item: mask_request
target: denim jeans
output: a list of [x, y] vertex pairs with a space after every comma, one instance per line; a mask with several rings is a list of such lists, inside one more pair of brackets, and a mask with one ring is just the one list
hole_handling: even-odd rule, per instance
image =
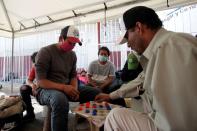
[[40, 88], [38, 92], [37, 97], [38, 102], [42, 105], [46, 105], [51, 107], [52, 111], [51, 112], [51, 130], [54, 131], [68, 131], [68, 116], [69, 106], [69, 102], [68, 98], [65, 93], [62, 92], [57, 90], [47, 89], [42, 89]]
[[[52, 110], [51, 115], [51, 130], [54, 131], [68, 131], [68, 124], [67, 126], [68, 120], [69, 102], [69, 100], [65, 93], [62, 92], [57, 90], [46, 89], [38, 88], [37, 93], [38, 91], [36, 98], [37, 96], [37, 101], [42, 105], [46, 105], [51, 107]], [[100, 92], [101, 91], [97, 89], [89, 86], [79, 86], [78, 89], [80, 93], [79, 100], [77, 100], [81, 103], [84, 103], [88, 101], [93, 101], [96, 95], [98, 95]]]

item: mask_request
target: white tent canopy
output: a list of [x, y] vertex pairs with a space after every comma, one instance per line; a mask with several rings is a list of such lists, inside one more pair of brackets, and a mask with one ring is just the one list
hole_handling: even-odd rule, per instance
[[[0, 37], [10, 37], [7, 39], [12, 40], [11, 45], [11, 56], [12, 54], [11, 60], [10, 67], [10, 72], [13, 72], [14, 68], [14, 48], [15, 38], [18, 37], [30, 34], [63, 28], [67, 25], [79, 24], [84, 23], [91, 22], [95, 22], [104, 20], [104, 18], [120, 17], [126, 10], [132, 7], [141, 5], [150, 7], [156, 10], [160, 10], [172, 8], [185, 5], [193, 4], [197, 3], [197, 0], [69, 0], [71, 1], [65, 0], [0, 0]], [[11, 78], [11, 92], [13, 92], [13, 78]]]
[[[78, 24], [88, 22], [102, 20], [106, 16], [107, 18], [116, 16], [120, 16], [126, 10], [134, 6], [139, 5], [143, 5], [151, 7], [158, 10], [175, 7], [175, 6], [179, 6], [197, 3], [197, 0], [68, 0], [11, 0], [1, 0], [0, 7], [0, 36], [10, 37], [14, 34], [15, 37], [30, 34], [37, 32], [45, 31], [54, 29], [58, 29], [68, 25]], [[106, 15], [104, 14], [106, 9]], [[169, 7], [166, 6], [169, 5]]]

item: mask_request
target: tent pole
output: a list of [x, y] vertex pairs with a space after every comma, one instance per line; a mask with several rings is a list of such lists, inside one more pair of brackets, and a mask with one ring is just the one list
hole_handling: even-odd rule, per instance
[[[12, 36], [12, 50], [11, 65], [11, 71], [13, 75], [13, 59], [14, 55], [13, 57], [14, 53], [14, 32], [15, 34], [13, 27], [9, 16], [5, 5], [4, 2], [4, 0], [1, 0], [1, 2], [5, 15], [7, 20], [9, 24], [10, 30], [11, 28]], [[11, 76], [11, 93], [13, 93], [13, 76]]]
[[[14, 42], [15, 36], [13, 31], [12, 34], [12, 49], [10, 50], [12, 50], [11, 63], [11, 70], [12, 74], [14, 74], [13, 71], [14, 61], [13, 63], [14, 57]], [[12, 76], [11, 79], [11, 93], [13, 93], [13, 77], [15, 76]]]

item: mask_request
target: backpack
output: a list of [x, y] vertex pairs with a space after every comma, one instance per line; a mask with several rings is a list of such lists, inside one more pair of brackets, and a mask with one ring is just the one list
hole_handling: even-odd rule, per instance
[[23, 106], [23, 102], [20, 96], [1, 96], [0, 99], [0, 125], [1, 131], [9, 131], [16, 128], [22, 121]]

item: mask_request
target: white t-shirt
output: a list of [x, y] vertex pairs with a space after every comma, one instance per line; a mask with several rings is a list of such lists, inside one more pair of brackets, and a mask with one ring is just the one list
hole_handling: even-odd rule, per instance
[[100, 64], [98, 60], [94, 60], [96, 61], [91, 62], [88, 69], [88, 74], [92, 76], [91, 78], [99, 83], [103, 83], [108, 76], [115, 76], [115, 69], [114, 64], [109, 61], [106, 61], [108, 62], [104, 65]]

